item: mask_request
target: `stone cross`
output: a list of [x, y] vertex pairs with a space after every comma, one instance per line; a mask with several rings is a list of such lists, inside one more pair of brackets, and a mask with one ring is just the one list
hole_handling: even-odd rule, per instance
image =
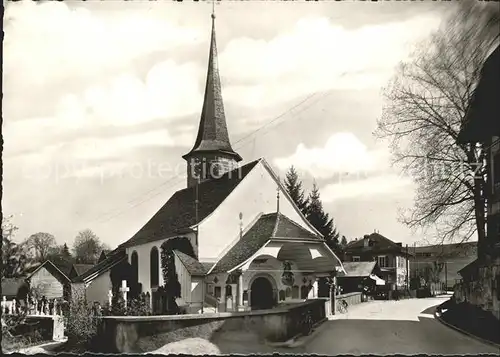
[[130, 289], [131, 288], [127, 287], [127, 282], [126, 280], [122, 280], [122, 285], [120, 289], [120, 293], [121, 291], [123, 295], [124, 305], [126, 309], [127, 306], [127, 293]]
[[112, 304], [112, 299], [113, 295], [112, 290], [109, 290], [108, 293], [108, 301], [110, 308]]

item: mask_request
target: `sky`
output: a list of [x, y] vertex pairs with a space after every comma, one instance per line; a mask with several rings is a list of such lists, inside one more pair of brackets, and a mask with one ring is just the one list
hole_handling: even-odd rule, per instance
[[[4, 19], [3, 124], [3, 187], [2, 208], [4, 215], [14, 215], [13, 222], [19, 228], [17, 239], [21, 240], [36, 232], [47, 232], [54, 235], [58, 243], [71, 245], [80, 230], [90, 228], [109, 246], [114, 247], [133, 236], [174, 193], [186, 186], [184, 154], [190, 150], [194, 142], [202, 104], [210, 35], [212, 5], [208, 2], [91, 1], [37, 2], [7, 3]], [[384, 103], [381, 93], [400, 62], [408, 58], [413, 47], [437, 28], [452, 5], [442, 2], [247, 2], [222, 1], [216, 4], [216, 29], [220, 73], [228, 127], [233, 146], [247, 163], [263, 156], [282, 178], [291, 164], [296, 167], [308, 192], [314, 181], [318, 184], [325, 209], [334, 219], [340, 234], [350, 239], [376, 231], [397, 242], [410, 243], [425, 239], [420, 232], [413, 232], [398, 221], [399, 210], [412, 207], [415, 187], [410, 177], [404, 176], [391, 166], [391, 155], [387, 142], [376, 140], [372, 135]]]

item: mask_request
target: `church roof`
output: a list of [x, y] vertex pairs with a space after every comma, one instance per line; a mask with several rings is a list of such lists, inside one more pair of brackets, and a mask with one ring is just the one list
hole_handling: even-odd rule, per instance
[[81, 275], [94, 266], [93, 264], [73, 264], [73, 268], [74, 268], [77, 275]]
[[254, 254], [268, 241], [273, 238], [302, 239], [307, 239], [322, 240], [320, 237], [310, 232], [280, 213], [273, 213], [262, 215], [246, 233], [242, 237], [216, 264], [211, 273], [215, 273], [226, 272], [249, 259]]
[[196, 276], [200, 276], [205, 275], [208, 271], [213, 265], [213, 263], [204, 263], [200, 262], [194, 258], [178, 250], [174, 250], [174, 252], [182, 263], [186, 268], [191, 275]]
[[108, 254], [107, 258], [84, 272], [83, 274], [79, 275], [73, 279], [73, 283], [79, 283], [92, 281], [95, 278], [106, 272], [114, 266], [122, 261], [127, 259], [127, 254], [126, 256], [125, 251], [122, 247], [118, 247], [118, 248]]
[[198, 208], [198, 222], [196, 222], [195, 201], [196, 186], [190, 187], [177, 191], [153, 217], [130, 239], [121, 245], [121, 247], [129, 247], [164, 239], [180, 234], [199, 222], [215, 211], [215, 210], [249, 173], [257, 164], [261, 160], [256, 160], [227, 173], [220, 178], [204, 181], [198, 185], [198, 195], [199, 199]]
[[207, 77], [203, 104], [197, 137], [194, 145], [190, 152], [182, 157], [186, 159], [192, 154], [198, 152], [220, 152], [231, 155], [238, 162], [243, 159], [232, 148], [229, 137], [224, 109], [218, 65], [218, 59], [215, 30], [215, 16], [212, 14], [212, 29], [208, 63]]

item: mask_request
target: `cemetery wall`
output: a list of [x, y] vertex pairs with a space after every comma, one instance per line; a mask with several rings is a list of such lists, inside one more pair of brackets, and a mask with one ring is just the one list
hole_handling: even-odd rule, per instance
[[157, 348], [162, 346], [152, 346], [144, 341], [159, 340], [164, 344], [192, 337], [198, 337], [210, 340], [218, 333], [223, 333], [227, 331], [251, 331], [270, 341], [286, 341], [299, 333], [303, 327], [304, 314], [308, 312], [316, 324], [326, 320], [324, 299], [309, 300], [301, 304], [270, 310], [200, 314], [159, 316], [123, 316], [103, 317], [102, 323], [99, 328], [97, 345], [103, 349], [95, 352], [108, 353], [133, 353], [146, 352], [142, 346], [147, 345], [151, 348]]

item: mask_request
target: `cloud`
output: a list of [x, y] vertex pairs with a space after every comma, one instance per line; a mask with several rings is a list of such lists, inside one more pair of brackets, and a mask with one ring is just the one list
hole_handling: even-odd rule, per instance
[[144, 81], [133, 75], [125, 74], [112, 79], [103, 84], [87, 88], [81, 97], [79, 103], [74, 103], [78, 110], [85, 110], [93, 125], [106, 125], [125, 126], [138, 124], [161, 118], [170, 119], [195, 113], [200, 110], [202, 101], [202, 94], [199, 82], [200, 67], [194, 63], [178, 64], [170, 60], [159, 63], [151, 68]]
[[321, 188], [321, 200], [327, 203], [341, 200], [352, 199], [368, 199], [374, 196], [386, 195], [392, 198], [398, 195], [412, 195], [414, 191], [413, 182], [410, 177], [404, 177], [400, 175], [388, 174], [382, 175], [355, 180], [335, 183], [327, 185]]
[[220, 66], [222, 75], [228, 78], [229, 85], [225, 92], [228, 99], [246, 106], [258, 105], [263, 106], [308, 93], [333, 89], [351, 89], [378, 88], [389, 79], [395, 66], [409, 54], [411, 45], [428, 35], [430, 31], [439, 25], [439, 17], [430, 15], [424, 15], [403, 21], [367, 26], [355, 29], [347, 29], [331, 22], [328, 18], [318, 17], [310, 17], [299, 20], [294, 27], [287, 32], [268, 41], [245, 38], [238, 38], [229, 42], [220, 56]]
[[75, 7], [63, 2], [41, 2], [24, 1], [7, 5], [5, 14], [4, 65], [4, 74], [15, 76], [16, 82], [31, 85], [42, 85], [52, 81], [78, 77], [96, 76], [129, 64], [133, 60], [151, 52], [160, 50], [164, 51], [202, 40], [199, 30], [175, 25], [168, 21], [143, 12], [125, 11], [108, 12], [104, 15], [97, 16], [87, 9], [80, 6]]
[[357, 173], [363, 173], [387, 170], [389, 167], [389, 152], [387, 148], [373, 150], [369, 150], [353, 133], [347, 132], [333, 134], [327, 141], [324, 147], [316, 147], [308, 148], [302, 142], [298, 145], [295, 152], [291, 156], [274, 159], [274, 163], [282, 170], [286, 170], [293, 165], [297, 169], [308, 172], [312, 176], [316, 178], [326, 178], [334, 176]]

